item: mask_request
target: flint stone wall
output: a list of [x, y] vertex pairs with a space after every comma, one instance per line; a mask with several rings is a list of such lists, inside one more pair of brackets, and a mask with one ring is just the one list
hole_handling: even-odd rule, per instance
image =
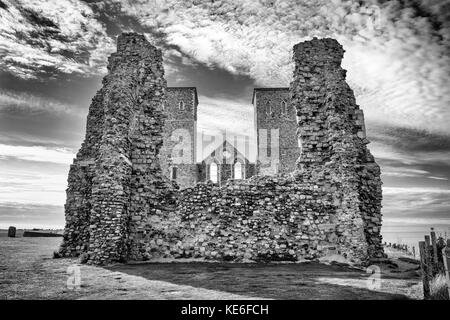
[[314, 40], [298, 44], [294, 48], [295, 71], [290, 90], [291, 105], [297, 107], [298, 135], [302, 142], [302, 153], [297, 162], [297, 170], [291, 174], [274, 177], [255, 176], [247, 180], [231, 181], [220, 187], [207, 183], [199, 183], [190, 188], [180, 190], [163, 176], [158, 154], [163, 140], [164, 118], [161, 107], [164, 97], [165, 84], [160, 53], [141, 36], [126, 33], [118, 38], [118, 52], [110, 58], [109, 73], [90, 107], [86, 139], [71, 168], [67, 193], [66, 214], [67, 223], [61, 250], [62, 255], [86, 254], [88, 262], [98, 264], [127, 260], [153, 260], [159, 258], [198, 258], [224, 261], [297, 261], [320, 258], [332, 254], [340, 254], [351, 262], [362, 263], [373, 257], [382, 256], [380, 229], [381, 223], [381, 185], [379, 169], [367, 148], [362, 113], [356, 104], [352, 91], [345, 82], [345, 71], [339, 66], [344, 52], [337, 41], [330, 39]]
[[293, 81], [290, 86], [291, 102], [297, 109], [298, 133], [302, 146], [302, 152], [298, 162], [299, 168], [303, 174], [303, 182], [330, 190], [336, 207], [336, 214], [344, 219], [341, 226], [353, 231], [347, 239], [359, 256], [381, 257], [383, 253], [380, 231], [381, 225], [381, 202], [382, 198], [380, 169], [367, 147], [369, 142], [366, 138], [363, 113], [356, 103], [353, 92], [345, 81], [346, 71], [340, 67], [344, 51], [341, 45], [334, 39], [315, 39], [294, 45], [294, 56], [295, 68]]
[[85, 252], [92, 263], [100, 264], [112, 261], [122, 261], [130, 257], [137, 258], [136, 253], [139, 249], [139, 241], [136, 237], [142, 218], [152, 214], [156, 207], [165, 203], [160, 195], [171, 188], [170, 183], [163, 178], [158, 159], [158, 153], [163, 141], [162, 134], [164, 119], [161, 107], [164, 97], [165, 82], [161, 52], [147, 42], [143, 36], [134, 34], [122, 34], [117, 40], [117, 52], [109, 57], [108, 73], [103, 80], [103, 86], [97, 93], [90, 106], [87, 123], [86, 138], [70, 169], [65, 209], [66, 213], [66, 226], [59, 254], [63, 256], [75, 256]]
[[250, 261], [299, 261], [319, 258], [327, 255], [341, 254], [351, 261], [359, 263], [363, 257], [355, 255], [354, 249], [347, 238], [359, 229], [347, 229], [343, 227], [346, 218], [338, 216], [330, 194], [325, 190], [299, 182], [302, 176], [259, 177], [255, 176], [247, 180], [231, 181], [219, 188], [211, 183], [199, 183], [195, 187], [182, 190], [177, 199], [177, 210], [168, 215], [162, 212], [149, 218], [149, 238], [146, 259], [165, 258], [201, 258], [213, 260], [249, 262]]
[[[167, 178], [172, 179], [172, 168], [176, 168], [176, 178], [174, 179], [180, 187], [192, 186], [199, 180], [198, 175], [196, 151], [196, 142], [197, 106], [198, 102], [196, 88], [180, 87], [168, 87], [166, 90], [164, 106], [164, 112], [166, 116], [163, 134], [163, 145], [160, 151], [160, 161], [163, 173]], [[182, 145], [183, 155], [179, 155], [179, 149]], [[183, 103], [183, 108], [180, 109], [180, 103]]]
[[[255, 117], [255, 130], [258, 134], [257, 139], [264, 138], [263, 141], [258, 141], [259, 170], [261, 175], [275, 175], [279, 173], [286, 174], [293, 172], [296, 168], [296, 161], [300, 155], [300, 150], [295, 132], [297, 127], [295, 107], [290, 104], [290, 97], [289, 88], [258, 88], [254, 89], [253, 98]], [[269, 155], [267, 149], [272, 143], [272, 139], [278, 139], [272, 136], [272, 130], [277, 128], [278, 132], [279, 163], [276, 167], [270, 163], [265, 163], [264, 157], [273, 157], [273, 155]], [[283, 102], [286, 102], [286, 109], [283, 111]], [[260, 130], [268, 130], [264, 133]], [[267, 142], [262, 143], [265, 139]], [[270, 109], [270, 114], [267, 113]]]

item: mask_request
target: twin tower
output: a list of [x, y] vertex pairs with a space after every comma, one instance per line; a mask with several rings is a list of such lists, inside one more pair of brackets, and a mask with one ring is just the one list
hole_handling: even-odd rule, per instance
[[[197, 112], [199, 102], [196, 87], [167, 87], [166, 92], [166, 98], [162, 108], [166, 118], [163, 133], [163, 146], [160, 152], [160, 162], [164, 175], [178, 184], [182, 188], [192, 186], [197, 182], [211, 181], [220, 185], [228, 180], [245, 179], [255, 175], [274, 175], [293, 172], [296, 167], [296, 161], [300, 155], [301, 147], [296, 135], [297, 127], [296, 112], [289, 99], [289, 88], [255, 88], [253, 93], [252, 102], [254, 113], [254, 137], [256, 144], [256, 161], [249, 161], [250, 148], [249, 137], [226, 136], [208, 137], [197, 131]], [[205, 143], [215, 146], [213, 151], [203, 157]], [[201, 160], [196, 156], [199, 150], [202, 155]]]

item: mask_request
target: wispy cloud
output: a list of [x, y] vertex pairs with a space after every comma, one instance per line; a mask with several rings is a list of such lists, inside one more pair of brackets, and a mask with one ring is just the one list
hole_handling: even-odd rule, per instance
[[42, 111], [54, 113], [70, 113], [74, 115], [80, 114], [75, 110], [75, 106], [68, 104], [52, 99], [45, 97], [38, 96], [24, 92], [17, 92], [9, 90], [4, 90], [0, 89], [0, 112], [17, 111], [33, 113], [34, 112], [40, 112]]
[[23, 160], [45, 162], [57, 163], [62, 164], [70, 164], [74, 158], [74, 154], [72, 150], [64, 148], [48, 148], [40, 146], [14, 146], [10, 145], [0, 144], [0, 159], [4, 159], [9, 157]]
[[[381, 2], [375, 1], [360, 2], [336, 0], [315, 2], [287, 0], [279, 1], [183, 1], [177, 0], [126, 2], [110, 0], [90, 5], [80, 1], [5, 1], [7, 9], [0, 9], [2, 16], [0, 27], [0, 52], [4, 60], [3, 68], [25, 77], [36, 76], [36, 72], [54, 69], [60, 72], [97, 73], [104, 69], [107, 54], [113, 50], [113, 44], [97, 14], [101, 9], [115, 7], [119, 15], [132, 17], [153, 41], [168, 48], [166, 57], [175, 56], [182, 57], [184, 62], [204, 64], [213, 67], [219, 67], [231, 73], [249, 75], [261, 86], [287, 86], [291, 79], [293, 66], [291, 59], [293, 44], [314, 37], [335, 37], [344, 45], [346, 52], [343, 63], [348, 72], [348, 80], [356, 92], [357, 100], [362, 106], [369, 121], [377, 121], [394, 126], [418, 128], [434, 132], [449, 133], [450, 110], [446, 107], [450, 104], [450, 54], [448, 16], [445, 1], [402, 2], [398, 1]], [[168, 60], [167, 69], [176, 72], [176, 66]]]
[[11, 72], [23, 78], [34, 78], [40, 75], [51, 76], [58, 73], [70, 73], [95, 74], [105, 71], [107, 55], [114, 50], [113, 40], [107, 36], [104, 26], [99, 22], [91, 8], [83, 2], [66, 0], [28, 1], [14, 1], [2, 0], [3, 5], [0, 9], [0, 56], [2, 60], [1, 68]]
[[[249, 159], [253, 161], [255, 154], [254, 150], [255, 146], [254, 136], [253, 115], [253, 107], [244, 101], [238, 102], [233, 100], [200, 96], [199, 98], [197, 130], [200, 138], [202, 134], [206, 136], [218, 137], [217, 141], [205, 139], [204, 144], [198, 143], [198, 161], [200, 161], [217, 147], [222, 140], [222, 135], [226, 133], [228, 141], [233, 144], [235, 135], [238, 140], [239, 138], [237, 149], [243, 142], [243, 136], [249, 136], [250, 150]], [[238, 150], [243, 153], [245, 150]]]
[[445, 219], [450, 225], [450, 217], [447, 209], [450, 207], [450, 190], [446, 189], [421, 187], [412, 187], [384, 187], [383, 190], [384, 203], [383, 208], [383, 214], [388, 219], [404, 219], [404, 221], [408, 221], [410, 219], [429, 219], [430, 221], [433, 219]]
[[210, 134], [215, 134], [227, 130], [228, 132], [240, 135], [244, 135], [253, 136], [253, 106], [245, 101], [239, 102], [233, 100], [200, 96], [199, 99], [198, 116], [199, 120], [198, 124], [199, 130], [203, 130]]
[[419, 128], [434, 132], [449, 133], [450, 110], [446, 107], [450, 104], [450, 89], [447, 84], [450, 76], [450, 65], [448, 27], [445, 6], [445, 2], [432, 2], [412, 3], [396, 1], [385, 2], [319, 1], [313, 3], [306, 1], [208, 1], [190, 2], [170, 0], [122, 4], [122, 10], [140, 21], [142, 25], [157, 31], [158, 35], [165, 35], [167, 44], [176, 46], [186, 55], [206, 65], [216, 65], [232, 73], [249, 75], [261, 85], [271, 86], [288, 85], [292, 74], [291, 49], [293, 44], [315, 36], [322, 37], [330, 36], [339, 39], [346, 49], [343, 65], [348, 71], [348, 80], [357, 92], [357, 100], [365, 110], [368, 119], [396, 126]]

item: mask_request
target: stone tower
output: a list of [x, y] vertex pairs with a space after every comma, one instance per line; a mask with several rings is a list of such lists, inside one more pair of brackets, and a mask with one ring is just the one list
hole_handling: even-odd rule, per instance
[[357, 104], [352, 90], [345, 81], [347, 71], [341, 68], [344, 49], [336, 40], [328, 38], [322, 39], [314, 38], [313, 40], [300, 43], [294, 46], [295, 73], [290, 87], [291, 95], [291, 103], [296, 107], [299, 128], [298, 135], [302, 145], [302, 152], [298, 162], [302, 182], [315, 186], [314, 188], [327, 191], [332, 198], [334, 218], [338, 223], [337, 234], [340, 242], [352, 246], [352, 254], [361, 257], [383, 257], [382, 237], [380, 233], [381, 223], [381, 203], [382, 197], [380, 169], [366, 145], [370, 142], [366, 139], [363, 113]]
[[142, 225], [148, 216], [160, 211], [159, 207], [167, 197], [165, 193], [171, 184], [162, 175], [158, 156], [163, 140], [164, 115], [162, 109], [166, 84], [161, 51], [147, 42], [144, 36], [132, 33], [124, 33], [117, 38], [117, 51], [111, 55], [108, 61], [108, 74], [103, 78], [102, 87], [95, 96], [89, 109], [85, 139], [70, 168], [65, 208], [66, 224], [63, 240], [59, 253], [63, 256], [76, 256], [82, 253], [86, 253], [90, 262], [99, 264], [115, 261], [122, 261], [130, 258], [139, 259], [144, 231]]
[[254, 117], [255, 132], [257, 140], [257, 152], [258, 174], [265, 175], [270, 175], [293, 172], [296, 168], [296, 161], [300, 155], [300, 150], [296, 136], [297, 126], [295, 108], [291, 106], [289, 95], [289, 88], [255, 88], [253, 94], [252, 103], [254, 107]]
[[166, 115], [166, 119], [163, 134], [164, 143], [160, 153], [160, 160], [163, 172], [166, 177], [176, 182], [180, 188], [191, 186], [198, 181], [198, 172], [196, 162], [197, 154], [196, 150], [197, 124], [197, 111], [198, 99], [197, 92], [195, 87], [168, 87], [166, 90], [166, 99], [163, 106], [163, 110]]

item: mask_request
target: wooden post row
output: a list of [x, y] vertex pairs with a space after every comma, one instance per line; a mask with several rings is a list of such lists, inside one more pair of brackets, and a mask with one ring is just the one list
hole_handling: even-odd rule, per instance
[[431, 236], [431, 243], [433, 252], [432, 261], [433, 267], [432, 271], [433, 275], [436, 275], [439, 271], [438, 250], [437, 252], [437, 242], [436, 235], [433, 228], [432, 227]]
[[423, 289], [424, 297], [426, 300], [430, 298], [430, 285], [429, 281], [430, 281], [428, 272], [427, 257], [426, 253], [427, 249], [425, 241], [421, 241], [419, 242], [420, 262], [422, 274]]
[[450, 239], [447, 239], [446, 247], [443, 248], [442, 251], [443, 258], [445, 271], [445, 275], [446, 279], [448, 292], [450, 298], [450, 277], [449, 273], [450, 261]]

